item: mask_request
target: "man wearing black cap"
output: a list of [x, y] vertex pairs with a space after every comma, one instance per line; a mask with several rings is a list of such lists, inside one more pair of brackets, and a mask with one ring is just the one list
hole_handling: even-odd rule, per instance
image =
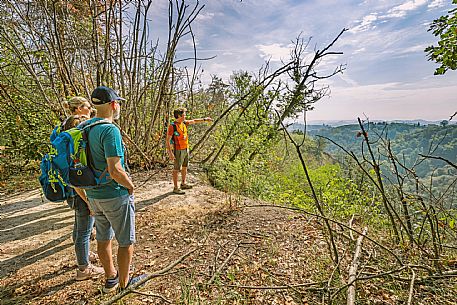
[[[95, 174], [102, 173], [106, 168], [109, 175], [108, 182], [92, 189], [88, 189], [82, 194], [88, 198], [90, 208], [95, 217], [97, 248], [99, 257], [105, 272], [106, 279], [103, 291], [107, 293], [114, 290], [119, 286], [123, 288], [141, 279], [142, 277], [130, 278], [129, 274], [133, 253], [133, 245], [135, 241], [134, 185], [126, 170], [123, 145], [120, 130], [112, 122], [120, 116], [121, 101], [125, 101], [112, 89], [101, 85], [92, 92], [91, 99], [97, 110], [97, 114], [93, 121], [106, 120], [107, 124], [99, 124], [91, 127], [88, 137], [89, 146], [95, 169]], [[111, 239], [115, 236], [119, 246], [117, 256], [118, 271], [114, 268]]]

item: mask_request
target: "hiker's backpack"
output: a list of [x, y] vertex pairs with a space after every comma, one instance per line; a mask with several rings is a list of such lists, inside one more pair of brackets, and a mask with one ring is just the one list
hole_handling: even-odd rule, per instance
[[[171, 123], [171, 124], [173, 128], [173, 135], [170, 140], [170, 144], [176, 145], [175, 144], [177, 141], [174, 140], [174, 138], [179, 136], [181, 134], [178, 131], [176, 123], [174, 121], [172, 122]], [[184, 128], [186, 128], [188, 127], [184, 124], [186, 127]]]
[[71, 187], [76, 187], [85, 189], [92, 188], [111, 182], [107, 169], [100, 171], [95, 168], [88, 143], [88, 135], [91, 128], [96, 125], [105, 124], [111, 124], [106, 120], [99, 120], [94, 122], [88, 121], [83, 122], [76, 127], [60, 132], [55, 128], [51, 137], [51, 147], [49, 153], [44, 156], [40, 165], [41, 171], [41, 175], [39, 179], [45, 196], [49, 201], [61, 201], [65, 200], [73, 195], [73, 191]]
[[[52, 146], [48, 154], [44, 155], [40, 164], [41, 174], [39, 178], [40, 183], [42, 187], [43, 193], [48, 200], [55, 202], [63, 201], [70, 197], [74, 196], [74, 192], [72, 188], [67, 184], [61, 176], [59, 171], [52, 164], [52, 160], [50, 156], [55, 154], [55, 150]], [[61, 124], [56, 126], [53, 130], [50, 136], [50, 142], [52, 143], [58, 136], [64, 128], [66, 121], [65, 119]]]

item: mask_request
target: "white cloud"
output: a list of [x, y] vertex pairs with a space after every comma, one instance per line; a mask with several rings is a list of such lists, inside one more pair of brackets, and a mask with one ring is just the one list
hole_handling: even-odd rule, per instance
[[340, 80], [342, 80], [346, 83], [353, 87], [359, 86], [359, 84], [354, 80], [350, 78], [347, 74], [343, 73], [337, 75], [342, 79]]
[[197, 15], [196, 20], [200, 21], [204, 21], [211, 20], [214, 18], [215, 14], [213, 13], [209, 13], [201, 12], [201, 13]]
[[209, 66], [214, 70], [223, 70], [229, 68], [224, 64], [217, 63], [213, 63]]
[[404, 17], [407, 13], [409, 11], [415, 10], [421, 6], [427, 3], [427, 0], [411, 0], [413, 1], [408, 1], [400, 5], [396, 6], [389, 10], [387, 16], [385, 17], [397, 18]]
[[[457, 74], [448, 73], [440, 78], [433, 75], [436, 64], [427, 61], [422, 49], [435, 38], [427, 29], [430, 21], [436, 18], [441, 11], [446, 11], [452, 7], [450, 0], [404, 0], [384, 1], [363, 0], [358, 2], [277, 0], [251, 0], [247, 1], [205, 0], [205, 7], [193, 29], [199, 40], [198, 53], [200, 57], [217, 55], [215, 59], [200, 62], [205, 70], [202, 77], [208, 79], [215, 73], [226, 81], [233, 71], [243, 70], [255, 72], [264, 64], [264, 60], [270, 60], [271, 69], [281, 65], [280, 60], [288, 61], [292, 46], [291, 41], [303, 31], [302, 37], [314, 36], [305, 55], [312, 56], [314, 50], [321, 49], [344, 27], [350, 28], [329, 51], [344, 51], [342, 56], [328, 57], [321, 61], [317, 71], [321, 74], [332, 71], [338, 63], [347, 63], [345, 72], [322, 82], [331, 86], [331, 97], [316, 103], [316, 110], [309, 113], [309, 119], [353, 119], [365, 113], [373, 119], [394, 119], [409, 116], [418, 118], [447, 117], [455, 105], [455, 86]], [[181, 52], [193, 52], [188, 40], [185, 44], [183, 38]], [[409, 84], [394, 83], [399, 81]]]
[[[190, 39], [183, 40], [182, 42], [184, 45], [193, 47], [194, 43], [192, 39], [193, 38], [188, 38]], [[195, 45], [197, 46], [199, 45], [199, 41], [196, 37], [195, 39]]]
[[331, 96], [329, 100], [323, 100], [317, 103], [315, 110], [308, 113], [308, 120], [353, 119], [367, 115], [371, 120], [396, 119], [421, 119], [436, 120], [447, 119], [451, 114], [455, 112], [455, 106], [451, 102], [453, 93], [455, 90], [455, 86], [441, 87], [428, 87], [426, 83], [422, 89], [416, 86], [412, 87], [408, 84], [394, 83], [350, 87], [350, 88], [333, 87]]
[[203, 84], [207, 85], [211, 82], [212, 78], [212, 75], [216, 75], [224, 80], [228, 80], [231, 74], [231, 69], [228, 65], [220, 63], [215, 62], [211, 62], [203, 68], [203, 72], [201, 76], [201, 80]]
[[[350, 28], [349, 32], [355, 34], [367, 31], [376, 28], [376, 24], [387, 23], [388, 19], [395, 18], [400, 18], [405, 16], [409, 12], [417, 9], [426, 4], [427, 4], [427, 0], [411, 0], [399, 5], [393, 7], [383, 13], [377, 12], [373, 12], [365, 16], [360, 20], [356, 21], [356, 26]], [[442, 6], [446, 0], [433, 0], [433, 2], [428, 5], [429, 8], [432, 7]], [[381, 9], [381, 11], [385, 11], [385, 9]]]
[[[359, 33], [356, 35], [352, 36], [350, 40], [345, 41], [345, 50], [350, 49], [350, 51], [345, 53], [352, 57], [362, 58], [370, 61], [373, 63], [386, 56], [391, 57], [391, 54], [408, 53], [417, 51], [419, 47], [417, 42], [414, 39], [417, 29], [405, 28], [398, 29], [387, 32], [382, 29], [379, 29], [375, 31], [367, 31]], [[425, 34], [426, 30], [424, 27], [423, 31]]]
[[434, 8], [438, 8], [442, 7], [446, 5], [448, 1], [444, 0], [433, 0], [428, 6], [428, 8], [432, 9]]
[[373, 27], [372, 26], [372, 25], [378, 18], [376, 13], [373, 13], [363, 17], [362, 21], [360, 21], [360, 24], [350, 29], [349, 32], [353, 33], [357, 33], [368, 30]]
[[291, 45], [284, 46], [286, 45], [275, 43], [271, 43], [273, 44], [261, 45], [255, 45], [256, 48], [261, 52], [260, 56], [264, 59], [274, 61], [280, 61], [289, 57], [291, 49]]
[[405, 54], [408, 53], [424, 52], [424, 49], [429, 45], [427, 44], [422, 44], [418, 45], [412, 46], [401, 50], [401, 52]]
[[366, 51], [366, 48], [364, 47], [357, 49], [352, 52], [352, 54], [357, 54], [362, 53]]

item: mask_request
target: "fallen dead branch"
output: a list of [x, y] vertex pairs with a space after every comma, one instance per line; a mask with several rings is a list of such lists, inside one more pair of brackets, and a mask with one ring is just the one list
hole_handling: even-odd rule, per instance
[[[429, 268], [423, 266], [413, 265], [406, 265], [401, 268], [382, 273], [376, 274], [368, 274], [368, 276], [360, 277], [356, 280], [366, 280], [388, 276], [396, 280], [410, 283], [412, 278], [408, 278], [397, 276], [391, 275], [393, 274], [403, 270], [403, 269], [408, 268], [422, 269], [429, 270]], [[433, 280], [444, 279], [452, 277], [457, 277], [457, 270], [450, 270], [442, 272], [441, 274], [433, 274], [415, 279], [415, 284], [422, 284], [428, 281]], [[368, 273], [363, 273], [366, 274]]]
[[149, 173], [149, 176], [143, 181], [140, 182], [142, 183], [138, 185], [137, 188], [140, 188], [146, 185], [154, 176], [163, 171], [163, 168], [153, 171], [150, 175]]
[[138, 282], [123, 290], [105, 302], [101, 303], [103, 305], [107, 305], [112, 304], [117, 301], [129, 294], [135, 292], [136, 288], [140, 287], [141, 286], [153, 278], [165, 275], [168, 271], [175, 267], [175, 266], [181, 262], [191, 254], [197, 250], [199, 248], [196, 248], [191, 250], [172, 263], [166, 267], [156, 272], [157, 273], [150, 274], [146, 277]]
[[145, 160], [147, 161], [148, 167], [149, 168], [153, 167], [154, 163], [153, 161], [149, 159], [149, 158], [144, 152], [128, 135], [119, 125], [115, 124], [118, 127], [122, 134], [123, 138], [127, 139], [141, 155], [144, 159]]
[[392, 255], [401, 266], [405, 266], [401, 259], [393, 251], [371, 238], [359, 231], [343, 223], [336, 220], [332, 219], [326, 217], [315, 213], [309, 212], [301, 208], [278, 205], [262, 204], [257, 205], [252, 205], [242, 206], [242, 208], [252, 208], [263, 207], [278, 208], [296, 211], [312, 216], [323, 219], [325, 218], [330, 222], [334, 223], [350, 230], [360, 235], [362, 235], [370, 241]]
[[348, 226], [349, 224], [350, 230], [349, 232], [351, 240], [354, 241], [355, 239], [353, 235], [352, 226], [353, 228], [354, 217], [354, 213], [349, 221]]
[[[258, 268], [266, 273], [276, 281], [284, 285], [279, 286], [273, 286], [276, 287], [281, 287], [286, 286], [290, 289], [294, 291], [299, 294], [301, 293], [297, 288], [292, 285], [289, 284], [277, 278], [278, 274], [275, 273], [268, 269], [261, 266]], [[237, 253], [237, 256], [246, 262], [251, 262], [251, 260], [244, 256], [239, 253]], [[323, 282], [318, 283], [321, 284], [325, 282]], [[280, 274], [279, 276], [284, 276]], [[249, 288], [244, 288], [247, 289]]]
[[[409, 266], [403, 266], [401, 267], [396, 269], [381, 273], [369, 274], [366, 276], [357, 278], [356, 280], [366, 280], [383, 277], [387, 276], [391, 276], [392, 274], [397, 273], [407, 268]], [[364, 273], [362, 274], [366, 274], [368, 273]]]
[[144, 296], [146, 296], [158, 298], [165, 302], [166, 303], [171, 304], [172, 302], [167, 299], [163, 296], [159, 294], [153, 293], [147, 293], [136, 290], [132, 290], [132, 293], [135, 293]]
[[225, 266], [231, 258], [239, 248], [241, 244], [242, 243], [238, 243], [236, 246], [229, 255], [223, 263], [212, 276], [208, 282], [207, 285], [208, 285], [212, 283], [216, 277], [221, 271]]
[[296, 288], [306, 287], [325, 284], [327, 282], [309, 282], [311, 283], [294, 284], [279, 286], [247, 286], [243, 285], [225, 284], [218, 284], [218, 286], [223, 286], [233, 288], [245, 289], [258, 290], [286, 290]]
[[415, 269], [411, 269], [412, 273], [411, 283], [410, 284], [409, 295], [407, 305], [411, 305], [412, 303], [413, 298], [414, 286], [416, 275], [416, 274], [414, 270]]
[[[457, 270], [447, 270], [449, 271], [445, 271], [440, 274], [433, 274], [431, 275], [418, 278], [415, 279], [415, 283], [419, 284], [423, 284], [428, 281], [435, 280], [444, 279], [453, 277], [457, 277]], [[407, 278], [401, 277], [392, 276], [393, 279], [405, 282], [411, 282], [411, 278]]]
[[[332, 282], [336, 272], [341, 276], [340, 272], [339, 274], [340, 268], [340, 266], [343, 261], [342, 258], [340, 261], [339, 259], [338, 265], [333, 268], [333, 270], [327, 282], [326, 291], [327, 289], [328, 298], [329, 296], [328, 304], [332, 304], [331, 287], [331, 282]], [[325, 294], [323, 294], [322, 297], [322, 302], [324, 305], [325, 301]], [[343, 254], [342, 257], [345, 257], [347, 252], [347, 249], [345, 249]]]
[[368, 280], [376, 278], [378, 278], [393, 274], [401, 271], [409, 267], [407, 266], [403, 266], [394, 270], [391, 270], [387, 272], [377, 274], [373, 274], [366, 277], [357, 277], [351, 282], [349, 282], [342, 286], [337, 289], [336, 290], [332, 295], [331, 299], [332, 299], [337, 295], [344, 289], [351, 285], [355, 282], [357, 281]]
[[357, 270], [359, 265], [361, 253], [362, 253], [362, 244], [364, 236], [367, 234], [368, 229], [369, 228], [365, 227], [362, 232], [362, 235], [359, 236], [356, 243], [356, 247], [353, 259], [349, 270], [349, 274], [348, 283], [350, 283], [348, 287], [347, 300], [347, 305], [351, 305], [355, 304], [356, 296], [356, 286]]

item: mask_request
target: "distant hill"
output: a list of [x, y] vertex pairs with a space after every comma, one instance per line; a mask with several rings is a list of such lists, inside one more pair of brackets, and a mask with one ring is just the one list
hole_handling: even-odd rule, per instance
[[322, 125], [324, 124], [318, 125], [313, 124], [307, 125], [305, 127], [305, 125], [298, 123], [294, 123], [287, 127], [287, 129], [290, 131], [299, 131], [304, 132], [306, 128], [306, 130], [307, 132], [320, 130], [323, 129], [331, 127], [330, 125]]
[[[340, 126], [358, 124], [356, 120], [313, 120], [308, 122], [307, 123], [307, 130], [311, 130], [310, 128], [314, 129], [319, 126], [321, 127], [325, 126], [336, 127]], [[374, 123], [399, 123], [415, 125], [440, 125], [443, 120], [433, 121], [429, 120], [418, 119], [414, 120], [374, 120], [369, 122]], [[304, 130], [304, 125], [300, 123], [293, 123], [289, 129], [290, 130]], [[453, 125], [457, 124], [457, 120], [455, 121], [448, 121], [449, 125]]]
[[[444, 126], [439, 124], [403, 123], [372, 122], [363, 126], [368, 133], [373, 150], [380, 157], [379, 161], [384, 164], [384, 174], [389, 175], [391, 163], [387, 161], [385, 147], [383, 140], [390, 139], [392, 151], [404, 165], [410, 168], [414, 166], [415, 173], [421, 178], [425, 178], [433, 176], [437, 184], [441, 181], [444, 186], [446, 182], [453, 181], [457, 175], [457, 170], [441, 160], [431, 159], [422, 160], [419, 154], [430, 155], [444, 158], [457, 165], [457, 125], [453, 124]], [[360, 156], [362, 149], [363, 137], [357, 135], [360, 130], [359, 124], [353, 124], [333, 127], [328, 125], [311, 125], [307, 127], [307, 132], [310, 136], [315, 137], [321, 136], [332, 140], [348, 150]], [[343, 154], [342, 150], [327, 140], [324, 150], [329, 153], [335, 156]], [[293, 126], [299, 129], [300, 126]]]

